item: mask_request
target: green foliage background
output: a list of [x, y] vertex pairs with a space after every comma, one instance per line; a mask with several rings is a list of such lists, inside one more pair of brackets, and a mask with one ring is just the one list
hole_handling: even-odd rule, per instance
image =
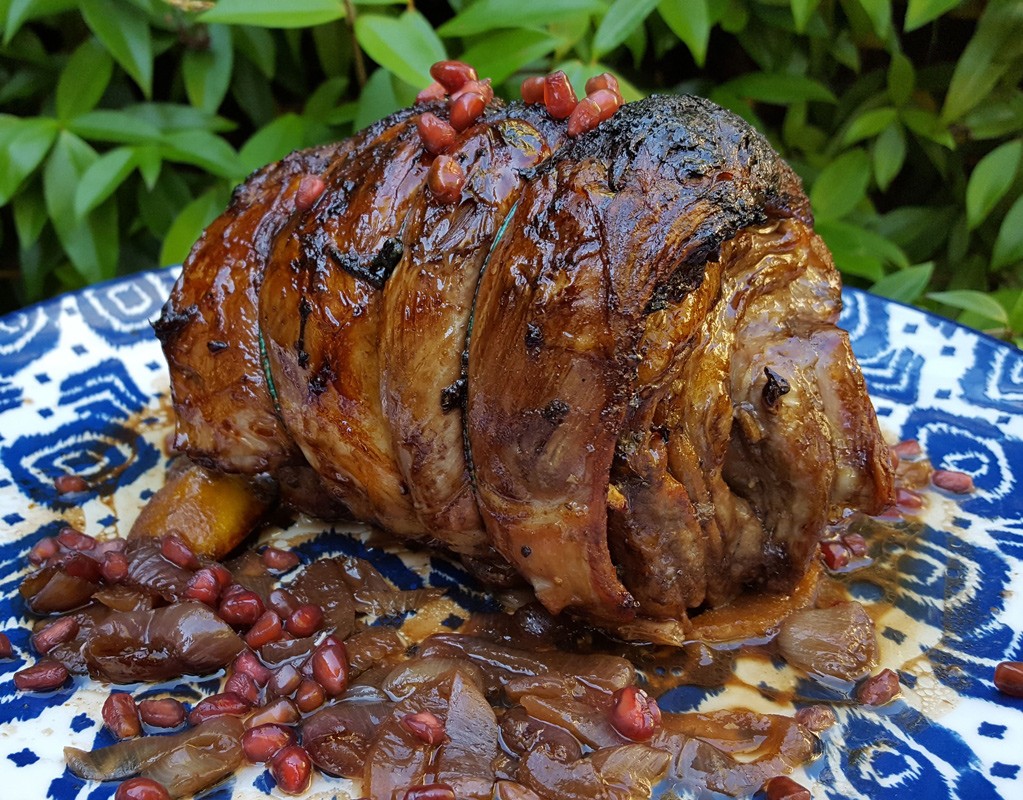
[[460, 0], [415, 3], [367, 0], [0, 0], [0, 311], [124, 273], [181, 261], [199, 232], [226, 204], [231, 188], [252, 170], [295, 149], [342, 137], [414, 99], [433, 61], [449, 56], [468, 60], [508, 98], [515, 97], [523, 76], [564, 68], [579, 91], [587, 77], [607, 69], [620, 77], [627, 100], [655, 91], [701, 93], [745, 116], [766, 133], [806, 181], [821, 232], [848, 282], [906, 302], [915, 302], [1023, 344], [1023, 2], [1012, 0]]

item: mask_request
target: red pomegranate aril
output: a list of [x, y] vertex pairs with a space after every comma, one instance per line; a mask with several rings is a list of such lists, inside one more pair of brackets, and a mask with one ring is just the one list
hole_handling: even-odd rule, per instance
[[266, 567], [273, 570], [282, 572], [290, 570], [299, 565], [300, 559], [296, 553], [278, 548], [274, 547], [267, 547], [262, 553], [262, 561]]
[[313, 680], [303, 679], [295, 693], [294, 699], [297, 706], [301, 712], [308, 713], [322, 706], [326, 698], [326, 694], [323, 688]]
[[250, 710], [250, 704], [242, 697], [231, 692], [223, 692], [207, 697], [196, 704], [188, 714], [188, 721], [190, 725], [198, 725], [207, 720], [222, 716], [242, 716]]
[[192, 575], [188, 580], [184, 594], [186, 598], [211, 606], [215, 606], [220, 598], [221, 586], [214, 572], [208, 568], [202, 568]]
[[54, 481], [54, 486], [59, 494], [70, 494], [79, 493], [87, 491], [89, 487], [87, 481], [79, 475], [66, 474], [57, 477]]
[[648, 696], [646, 692], [635, 686], [628, 686], [616, 691], [612, 697], [612, 706], [610, 710], [610, 723], [622, 735], [634, 741], [645, 741], [650, 739], [661, 726], [661, 713], [656, 701]]
[[295, 703], [288, 698], [282, 697], [255, 711], [245, 722], [245, 727], [250, 728], [265, 724], [274, 724], [289, 725], [294, 724], [301, 719], [301, 714]]
[[126, 739], [138, 736], [142, 733], [141, 723], [138, 710], [134, 700], [130, 694], [119, 692], [114, 692], [108, 696], [103, 705], [101, 713], [106, 727], [119, 739]]
[[167, 729], [178, 727], [184, 722], [186, 715], [184, 705], [178, 700], [171, 698], [161, 698], [157, 699], [145, 699], [138, 702], [138, 710], [140, 718], [145, 724], [155, 728]]
[[894, 698], [901, 690], [897, 673], [890, 669], [884, 669], [879, 673], [864, 680], [857, 690], [857, 698], [862, 704], [874, 706], [884, 705]]
[[31, 638], [34, 649], [41, 654], [45, 655], [58, 645], [74, 639], [78, 634], [80, 625], [73, 616], [67, 616], [58, 619], [33, 634]]
[[859, 558], [867, 556], [869, 549], [866, 539], [860, 533], [847, 533], [841, 536], [842, 543], [848, 549], [852, 556]]
[[450, 122], [455, 131], [463, 131], [475, 123], [486, 108], [486, 99], [477, 92], [470, 91], [462, 94], [452, 102], [450, 113]]
[[67, 549], [82, 552], [94, 550], [97, 543], [95, 538], [87, 534], [81, 532], [74, 528], [69, 526], [65, 526], [59, 532], [57, 538], [58, 543]]
[[446, 738], [444, 723], [434, 714], [427, 711], [407, 714], [400, 719], [400, 726], [424, 743], [434, 746], [441, 744]]
[[443, 203], [454, 203], [460, 198], [466, 177], [464, 169], [453, 157], [445, 155], [440, 155], [435, 158], [430, 167], [428, 178], [428, 185], [433, 195]]
[[439, 154], [450, 148], [456, 138], [455, 130], [449, 123], [441, 119], [432, 113], [428, 112], [421, 115], [417, 120], [417, 128], [426, 150], [433, 155]]
[[260, 694], [260, 690], [252, 677], [245, 673], [241, 672], [237, 672], [229, 677], [225, 683], [224, 690], [227, 693], [233, 693], [244, 699], [250, 706], [254, 706], [259, 702]]
[[295, 200], [295, 204], [296, 210], [301, 212], [310, 210], [325, 190], [326, 184], [320, 176], [314, 175], [304, 175], [300, 181], [296, 191]]
[[567, 119], [571, 114], [577, 103], [576, 95], [566, 74], [560, 70], [546, 76], [544, 86], [544, 102], [548, 112], [554, 119]]
[[490, 79], [480, 81], [478, 80], [468, 81], [458, 90], [450, 95], [449, 102], [452, 105], [458, 98], [467, 93], [478, 93], [483, 99], [485, 104], [489, 104], [494, 98], [494, 94]]
[[306, 604], [298, 607], [288, 618], [286, 624], [287, 631], [298, 638], [310, 636], [321, 627], [324, 617], [322, 609], [318, 605]]
[[296, 597], [287, 590], [278, 588], [271, 591], [268, 597], [268, 605], [281, 617], [286, 619], [299, 607], [300, 603]]
[[456, 800], [456, 796], [452, 787], [446, 784], [436, 783], [410, 787], [403, 796], [403, 800]]
[[237, 583], [231, 583], [221, 589], [221, 601], [226, 600], [237, 596], [248, 591], [250, 591], [244, 585]]
[[818, 704], [801, 708], [793, 715], [796, 722], [814, 733], [819, 733], [832, 727], [837, 721], [835, 713], [831, 708], [825, 705]]
[[102, 579], [102, 572], [100, 563], [92, 557], [75, 551], [71, 551], [65, 554], [61, 559], [62, 570], [69, 575], [93, 583], [99, 583]]
[[600, 111], [599, 121], [605, 121], [615, 114], [622, 104], [620, 96], [608, 89], [598, 89], [586, 96], [596, 104]]
[[1002, 693], [1016, 697], [1023, 697], [1023, 662], [1006, 661], [997, 665], [994, 674], [994, 683], [997, 689]]
[[764, 783], [761, 790], [766, 800], [812, 800], [809, 790], [787, 776], [775, 776]]
[[164, 558], [177, 566], [188, 569], [198, 569], [200, 565], [198, 558], [186, 542], [176, 535], [166, 535], [161, 542], [161, 553]]
[[285, 747], [296, 744], [296, 734], [289, 728], [275, 724], [265, 724], [246, 730], [241, 739], [242, 748], [246, 758], [251, 763], [265, 763]]
[[443, 100], [447, 92], [442, 84], [435, 81], [417, 94], [415, 104], [421, 104]]
[[604, 72], [587, 80], [584, 88], [587, 95], [590, 95], [598, 90], [608, 90], [615, 94], [620, 95], [620, 88], [619, 83], [615, 76], [608, 72]]
[[273, 672], [260, 662], [257, 656], [252, 651], [244, 651], [235, 658], [232, 667], [234, 672], [247, 674], [252, 678], [257, 685], [261, 687], [267, 684]]
[[343, 693], [347, 687], [349, 670], [347, 651], [344, 643], [328, 640], [320, 644], [314, 651], [310, 658], [312, 670], [312, 676], [324, 689], [329, 696], [337, 696]]
[[127, 577], [129, 570], [129, 562], [124, 553], [117, 551], [105, 552], [101, 566], [101, 572], [104, 580], [110, 584], [116, 584], [121, 582]]
[[838, 570], [846, 567], [849, 563], [851, 554], [849, 548], [841, 542], [835, 541], [820, 542], [820, 550], [822, 558], [826, 566], [831, 570]]
[[524, 102], [529, 105], [540, 104], [544, 103], [544, 91], [545, 79], [541, 76], [534, 76], [524, 79], [521, 85], [521, 95]]
[[252, 649], [257, 649], [268, 643], [279, 640], [282, 632], [282, 624], [281, 619], [273, 610], [267, 610], [257, 620], [245, 635], [245, 641]]
[[271, 677], [267, 685], [267, 689], [273, 696], [282, 697], [286, 697], [291, 695], [297, 690], [303, 679], [301, 674], [294, 665], [286, 663], [277, 669]]
[[972, 476], [960, 471], [936, 470], [932, 473], [931, 480], [934, 485], [939, 488], [957, 494], [966, 494], [974, 492], [975, 488]]
[[38, 566], [42, 564], [59, 552], [60, 548], [56, 538], [48, 536], [39, 540], [30, 550], [28, 556], [28, 560], [33, 564]]
[[243, 590], [222, 599], [218, 611], [220, 617], [229, 624], [243, 626], [250, 626], [255, 624], [265, 611], [264, 605], [260, 597], [256, 592], [249, 590]]
[[893, 446], [892, 449], [899, 458], [904, 459], [919, 458], [923, 453], [922, 448], [918, 440], [912, 439], [904, 440]]
[[312, 762], [308, 754], [301, 746], [293, 744], [283, 748], [274, 755], [269, 764], [269, 769], [280, 790], [287, 794], [297, 795], [303, 793], [310, 785], [312, 770]]
[[445, 60], [434, 63], [430, 69], [430, 75], [450, 93], [459, 90], [467, 81], [477, 80], [478, 76], [475, 69], [469, 65], [459, 61], [451, 60]]
[[114, 800], [171, 800], [171, 796], [165, 787], [156, 781], [145, 777], [135, 777], [124, 781], [118, 787], [114, 795]]
[[69, 676], [69, 672], [64, 665], [52, 659], [42, 659], [36, 663], [14, 674], [14, 684], [21, 691], [47, 691], [56, 689], [64, 684]]
[[575, 107], [568, 118], [567, 131], [568, 136], [574, 138], [595, 128], [600, 123], [600, 107], [588, 96], [582, 99]]
[[222, 592], [233, 584], [234, 579], [231, 573], [226, 567], [219, 563], [214, 562], [204, 567], [212, 572]]
[[14, 650], [9, 638], [6, 633], [0, 633], [0, 660], [12, 659], [14, 656]]
[[919, 493], [913, 490], [899, 487], [896, 493], [896, 504], [907, 509], [918, 509], [922, 508], [924, 503], [923, 496]]

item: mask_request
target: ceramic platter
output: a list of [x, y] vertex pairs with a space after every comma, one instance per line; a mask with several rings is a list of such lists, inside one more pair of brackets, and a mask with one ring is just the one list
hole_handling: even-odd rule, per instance
[[[845, 703], [778, 664], [766, 677], [738, 662], [738, 680], [723, 690], [673, 689], [661, 700], [672, 711], [742, 706], [791, 714], [792, 705], [772, 702], [770, 696], [835, 699], [839, 723], [823, 735], [824, 754], [800, 779], [812, 785], [814, 798], [1023, 799], [1023, 701], [999, 695], [991, 680], [997, 662], [1023, 659], [1023, 413], [1023, 353], [951, 322], [853, 290], [846, 290], [844, 317], [888, 440], [918, 439], [936, 467], [972, 474], [978, 491], [962, 497], [929, 493], [924, 528], [893, 561], [898, 573], [876, 618], [882, 665], [898, 670], [904, 691], [901, 699], [879, 709]], [[65, 770], [61, 751], [67, 744], [87, 749], [111, 743], [98, 713], [110, 688], [79, 678], [57, 692], [40, 695], [17, 693], [11, 676], [33, 658], [28, 645], [30, 622], [17, 591], [31, 544], [69, 522], [95, 535], [126, 533], [139, 508], [160, 483], [166, 460], [163, 443], [170, 426], [167, 370], [150, 326], [171, 288], [173, 270], [133, 276], [67, 296], [0, 319], [0, 625], [15, 645], [16, 659], [0, 663], [0, 796], [28, 800], [99, 800], [112, 796], [115, 786], [81, 782]], [[448, 589], [450, 598], [469, 609], [488, 605], [488, 599], [448, 560], [371, 547], [363, 530], [325, 531], [303, 540], [298, 549], [307, 559], [330, 551], [366, 556], [403, 589], [427, 582]], [[206, 797], [245, 800], [277, 794], [262, 768], [248, 767]], [[69, 506], [54, 492], [53, 477], [68, 472], [83, 475], [92, 487], [84, 503]], [[346, 782], [319, 777], [309, 793], [319, 800], [348, 797]], [[215, 680], [161, 687], [188, 701], [217, 690]], [[865, 604], [877, 600], [877, 586], [851, 584]], [[132, 686], [137, 697], [156, 689]]]

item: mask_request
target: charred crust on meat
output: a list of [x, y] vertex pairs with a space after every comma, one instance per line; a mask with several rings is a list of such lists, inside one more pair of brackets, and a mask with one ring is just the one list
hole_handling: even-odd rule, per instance
[[540, 326], [534, 323], [527, 323], [524, 341], [527, 352], [532, 356], [536, 356], [543, 347], [545, 343], [543, 331]]
[[554, 399], [543, 408], [540, 413], [543, 418], [553, 426], [559, 426], [566, 418], [570, 410], [569, 406], [563, 401], [559, 399]]
[[464, 377], [458, 379], [448, 386], [441, 390], [440, 399], [440, 407], [445, 414], [462, 407], [465, 396], [467, 382]]
[[531, 548], [527, 545], [523, 545], [520, 550], [522, 557], [526, 558], [530, 557], [532, 552]]
[[767, 408], [772, 410], [776, 409], [781, 397], [790, 391], [790, 385], [785, 379], [768, 367], [764, 367], [764, 372], [767, 379], [762, 391], [763, 400]]
[[307, 322], [313, 308], [305, 295], [302, 295], [299, 301], [298, 307], [300, 318], [300, 324], [298, 338], [296, 342], [296, 351], [299, 366], [303, 368], [308, 367], [309, 355], [305, 348], [305, 330]]
[[392, 237], [385, 240], [380, 250], [373, 257], [368, 264], [363, 264], [358, 256], [348, 253], [343, 253], [335, 247], [328, 247], [327, 252], [336, 265], [354, 277], [367, 283], [377, 290], [383, 289], [386, 282], [402, 258], [404, 251], [403, 242], [398, 238]]
[[196, 304], [192, 304], [180, 310], [176, 310], [168, 303], [164, 306], [161, 316], [152, 325], [154, 332], [163, 345], [167, 346], [177, 338], [190, 323], [202, 318], [201, 312]]
[[229, 343], [222, 340], [211, 340], [207, 342], [207, 349], [211, 354], [215, 355], [229, 348]]
[[329, 363], [324, 363], [309, 380], [308, 387], [310, 394], [317, 396], [323, 394], [329, 384], [336, 378], [336, 374]]

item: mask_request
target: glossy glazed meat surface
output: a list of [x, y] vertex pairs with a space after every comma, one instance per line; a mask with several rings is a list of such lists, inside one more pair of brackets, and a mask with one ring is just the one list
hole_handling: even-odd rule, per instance
[[[624, 107], [598, 127], [573, 139], [539, 106], [492, 104], [446, 151], [466, 176], [454, 203], [431, 187], [433, 161], [416, 124], [426, 111], [445, 119], [448, 107], [438, 101], [400, 112], [341, 144], [294, 154], [252, 176], [192, 251], [158, 327], [170, 363], [180, 446], [194, 459], [224, 471], [298, 474], [307, 498], [326, 494], [357, 518], [458, 552], [479, 573], [523, 576], [551, 611], [570, 609], [635, 638], [678, 641], [690, 609], [725, 603], [747, 588], [788, 591], [805, 571], [824, 526], [848, 508], [877, 512], [890, 501], [893, 480], [887, 451], [845, 334], [835, 327], [840, 308], [838, 274], [813, 228], [807, 201], [794, 174], [747, 123], [706, 101], [690, 97], [653, 97]], [[295, 199], [310, 174], [320, 188], [311, 202]]]

